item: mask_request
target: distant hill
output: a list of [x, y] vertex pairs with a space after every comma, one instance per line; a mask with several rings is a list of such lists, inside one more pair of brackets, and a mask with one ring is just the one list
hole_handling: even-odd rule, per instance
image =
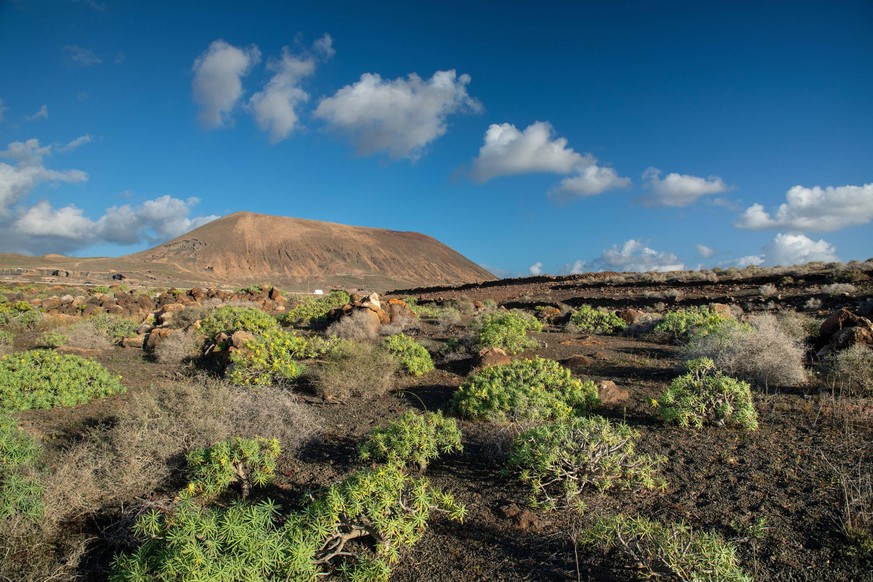
[[317, 288], [343, 287], [382, 291], [401, 288], [471, 283], [494, 280], [493, 275], [437, 240], [419, 233], [351, 226], [303, 219], [239, 212], [218, 219], [168, 242], [145, 251], [123, 257], [83, 259], [50, 255], [43, 257], [24, 257], [17, 255], [0, 255], [0, 274], [8, 276], [89, 279], [101, 282], [113, 275], [144, 284], [188, 286], [241, 286], [256, 283], [269, 282], [291, 291], [310, 291]]

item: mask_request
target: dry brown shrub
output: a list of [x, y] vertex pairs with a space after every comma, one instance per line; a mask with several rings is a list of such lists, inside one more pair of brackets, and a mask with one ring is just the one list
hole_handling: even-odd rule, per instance
[[831, 356], [828, 365], [828, 380], [835, 391], [841, 394], [850, 394], [864, 396], [873, 396], [873, 349], [865, 345], [856, 344]]
[[318, 394], [328, 400], [344, 400], [350, 397], [374, 398], [384, 395], [393, 388], [396, 373], [398, 369], [396, 361], [387, 351], [372, 343], [347, 341], [339, 345], [328, 357], [326, 361], [314, 367], [309, 374], [313, 386]]
[[370, 323], [370, 316], [364, 309], [356, 310], [350, 314], [343, 317], [329, 326], [326, 331], [326, 336], [334, 336], [344, 339], [362, 342], [363, 341], [375, 339], [379, 333], [373, 329]]
[[104, 350], [112, 347], [112, 343], [105, 333], [104, 333], [90, 320], [84, 320], [69, 326], [62, 331], [67, 340], [64, 345], [77, 348]]
[[777, 313], [776, 317], [779, 327], [786, 333], [793, 338], [801, 342], [805, 342], [810, 337], [818, 334], [821, 321], [809, 315], [792, 310], [788, 310]]
[[180, 364], [190, 360], [198, 356], [203, 345], [204, 340], [204, 336], [196, 331], [186, 331], [182, 332], [175, 332], [161, 339], [154, 348], [154, 357], [159, 363], [166, 364]]

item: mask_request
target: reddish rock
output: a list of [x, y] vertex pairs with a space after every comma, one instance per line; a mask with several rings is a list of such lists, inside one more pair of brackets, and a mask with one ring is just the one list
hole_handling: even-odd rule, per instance
[[166, 338], [175, 333], [183, 333], [179, 330], [175, 330], [167, 328], [154, 328], [146, 337], [144, 346], [147, 350], [152, 351]]
[[597, 383], [598, 392], [601, 403], [608, 406], [618, 404], [629, 399], [630, 393], [626, 390], [619, 388], [614, 381], [608, 380], [604, 380]]
[[136, 336], [123, 338], [120, 345], [125, 348], [131, 348], [142, 349], [144, 346], [145, 340], [144, 342], [145, 336], [141, 335]]
[[631, 325], [637, 322], [644, 312], [631, 308], [624, 308], [626, 309], [621, 309], [615, 312], [617, 316], [623, 320], [627, 325]]
[[843, 308], [827, 317], [820, 327], [819, 338], [825, 343], [829, 341], [837, 332], [845, 328], [860, 326], [870, 326], [871, 322], [866, 318], [856, 315], [847, 309]]
[[388, 301], [387, 308], [387, 312], [390, 323], [417, 321], [418, 317], [406, 303], [399, 299], [392, 298]]
[[475, 362], [475, 367], [481, 368], [508, 364], [512, 362], [512, 358], [502, 349], [497, 347], [487, 347], [481, 349], [477, 354]]
[[837, 332], [832, 336], [830, 344], [834, 350], [842, 350], [860, 344], [869, 346], [873, 344], [873, 327], [865, 326], [856, 326], [843, 329]]
[[498, 511], [505, 519], [510, 519], [517, 524], [520, 529], [527, 530], [541, 530], [544, 524], [542, 520], [533, 512], [527, 509], [523, 509], [513, 502], [500, 507]]
[[572, 368], [580, 368], [589, 366], [593, 364], [593, 359], [587, 356], [579, 354], [576, 354], [567, 359], [565, 363], [566, 366]]
[[243, 348], [248, 341], [252, 340], [255, 336], [251, 333], [241, 330], [236, 330], [230, 337], [230, 346], [238, 349]]
[[708, 306], [713, 312], [721, 317], [728, 319], [733, 319], [733, 313], [730, 306], [722, 303], [712, 303]]

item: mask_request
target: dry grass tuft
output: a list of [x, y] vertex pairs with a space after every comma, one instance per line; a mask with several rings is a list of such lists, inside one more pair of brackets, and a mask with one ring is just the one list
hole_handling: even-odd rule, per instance
[[388, 352], [375, 344], [367, 342], [355, 342], [347, 341], [339, 345], [328, 357], [327, 361], [313, 368], [309, 375], [316, 392], [326, 400], [344, 400], [350, 397], [359, 397], [374, 398], [384, 395], [393, 388], [398, 367], [397, 362]]

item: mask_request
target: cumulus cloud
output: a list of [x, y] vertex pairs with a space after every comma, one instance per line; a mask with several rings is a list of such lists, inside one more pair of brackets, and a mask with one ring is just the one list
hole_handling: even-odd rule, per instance
[[694, 203], [703, 196], [727, 192], [731, 189], [717, 175], [706, 178], [669, 172], [662, 180], [660, 170], [652, 167], [646, 169], [642, 176], [648, 182], [647, 187], [651, 190], [651, 195], [643, 199], [650, 204], [674, 207], [684, 207]]
[[93, 50], [74, 45], [66, 45], [63, 48], [70, 63], [82, 67], [89, 67], [98, 65], [103, 62], [102, 58], [96, 55]]
[[242, 80], [260, 60], [260, 52], [255, 45], [244, 49], [233, 46], [222, 40], [216, 40], [211, 43], [208, 49], [195, 60], [193, 67], [194, 77], [192, 83], [193, 99], [200, 109], [198, 116], [202, 124], [208, 128], [224, 127], [232, 123], [230, 113], [241, 99], [243, 94]]
[[37, 112], [32, 115], [25, 117], [29, 121], [34, 121], [48, 118], [48, 110], [47, 105], [43, 104]]
[[809, 231], [836, 231], [847, 227], [865, 224], [873, 220], [873, 182], [862, 186], [820, 187], [807, 188], [797, 185], [788, 190], [785, 203], [781, 204], [772, 215], [766, 211], [763, 205], [756, 203], [744, 211], [735, 225], [740, 228], [755, 230], [772, 229], [776, 228]]
[[577, 197], [584, 197], [597, 195], [609, 190], [625, 188], [631, 186], [631, 179], [624, 177], [620, 177], [613, 168], [591, 165], [580, 169], [576, 175], [563, 179], [555, 190], [550, 192], [550, 196], [562, 199]]
[[329, 129], [347, 137], [354, 145], [359, 155], [371, 155], [383, 151], [393, 158], [418, 159], [426, 146], [446, 133], [448, 116], [461, 111], [478, 111], [482, 106], [468, 94], [467, 87], [472, 80], [468, 74], [457, 75], [455, 70], [438, 71], [429, 79], [423, 79], [413, 72], [405, 79], [384, 80], [379, 74], [365, 73], [356, 83], [343, 87], [330, 97], [323, 98], [316, 109], [315, 116], [324, 120]]
[[536, 262], [529, 267], [529, 274], [536, 276], [541, 275], [543, 271], [543, 262]]
[[565, 265], [561, 270], [561, 274], [578, 274], [586, 272], [588, 262], [580, 259], [570, 264]]
[[832, 262], [840, 260], [836, 254], [836, 248], [831, 244], [823, 240], [814, 241], [803, 234], [783, 234], [779, 233], [765, 249], [766, 263], [773, 265], [793, 265], [817, 261]]
[[738, 267], [743, 268], [750, 266], [759, 266], [765, 262], [765, 256], [761, 255], [750, 255], [748, 256], [742, 257], [736, 260], [735, 263]]
[[696, 244], [695, 247], [697, 251], [699, 256], [703, 258], [710, 258], [715, 254], [715, 250], [703, 244]]
[[572, 172], [578, 167], [586, 167], [595, 163], [591, 155], [585, 157], [567, 146], [567, 139], [562, 137], [553, 137], [553, 128], [549, 123], [537, 121], [520, 132], [514, 125], [507, 123], [490, 125], [485, 134], [484, 142], [473, 164], [471, 175], [476, 182], [484, 182], [499, 176], [528, 173], [545, 173], [568, 174]]
[[620, 248], [616, 245], [605, 251], [601, 255], [594, 263], [606, 270], [631, 271], [654, 271], [661, 272], [683, 270], [685, 265], [680, 262], [675, 254], [667, 252], [660, 252], [650, 248], [639, 240], [629, 239]]
[[[275, 143], [288, 137], [297, 126], [299, 120], [298, 107], [309, 99], [309, 94], [300, 87], [300, 82], [306, 77], [312, 75], [316, 67], [316, 59], [313, 55], [298, 56], [292, 55], [287, 47], [283, 47], [281, 59], [270, 59], [266, 68], [275, 73], [263, 90], [253, 95], [249, 102], [249, 106], [259, 127], [263, 130], [269, 132], [271, 142]], [[329, 35], [325, 35], [314, 43], [313, 48], [316, 53], [326, 59], [331, 57], [335, 52], [332, 46], [332, 40]]]
[[[217, 218], [213, 216], [190, 217], [192, 209], [198, 202], [197, 198], [180, 199], [164, 196], [136, 205], [112, 206], [97, 221], [89, 218], [75, 204], [57, 208], [45, 199], [29, 205], [27, 199], [38, 185], [45, 183], [71, 183], [87, 181], [88, 175], [80, 170], [55, 170], [46, 167], [45, 160], [52, 152], [52, 146], [41, 146], [36, 138], [25, 141], [10, 143], [0, 154], [0, 158], [11, 160], [13, 163], [0, 162], [0, 252], [13, 252], [29, 254], [41, 254], [49, 252], [70, 252], [98, 243], [112, 243], [122, 245], [149, 243], [155, 244], [174, 237]], [[57, 149], [67, 151], [90, 141], [90, 136], [82, 136]]]

